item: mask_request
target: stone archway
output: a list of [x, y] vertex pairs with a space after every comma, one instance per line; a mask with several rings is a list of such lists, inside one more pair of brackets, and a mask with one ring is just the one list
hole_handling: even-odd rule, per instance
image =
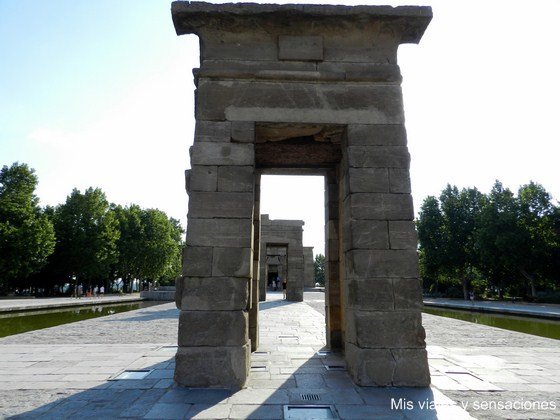
[[260, 240], [261, 231], [259, 205], [261, 174], [319, 174], [325, 177], [327, 284], [327, 339], [329, 346], [343, 349], [350, 374], [356, 383], [367, 386], [428, 386], [429, 376], [421, 316], [421, 287], [418, 274], [416, 244], [399, 69], [395, 60], [399, 44], [419, 41], [432, 16], [430, 8], [418, 7], [223, 4], [174, 2], [171, 10], [177, 34], [197, 33], [201, 46], [201, 67], [195, 71], [196, 95], [196, 131], [187, 180], [189, 206], [184, 275], [177, 285], [177, 299], [180, 310], [179, 349], [176, 358], [175, 381], [184, 386], [242, 387], [248, 375], [250, 348], [257, 349]]

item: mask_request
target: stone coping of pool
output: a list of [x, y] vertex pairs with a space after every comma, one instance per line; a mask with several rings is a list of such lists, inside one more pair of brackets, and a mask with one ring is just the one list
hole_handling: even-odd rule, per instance
[[25, 299], [4, 299], [0, 300], [0, 313], [34, 310], [53, 308], [72, 307], [93, 305], [119, 303], [136, 302], [146, 300], [137, 293], [130, 295], [112, 295], [100, 297], [85, 297], [79, 298], [67, 297], [47, 298]]

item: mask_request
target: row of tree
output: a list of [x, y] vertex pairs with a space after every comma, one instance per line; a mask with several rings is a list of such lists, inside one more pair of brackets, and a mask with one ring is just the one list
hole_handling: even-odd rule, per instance
[[462, 295], [466, 300], [469, 293], [488, 294], [535, 297], [538, 291], [556, 291], [560, 284], [560, 208], [543, 186], [533, 182], [519, 188], [517, 196], [497, 180], [489, 194], [483, 194], [475, 188], [464, 188], [460, 190], [455, 186], [446, 185], [439, 198], [430, 195], [423, 202], [417, 223], [420, 257], [420, 266], [425, 288], [437, 293], [450, 288], [462, 289]]
[[130, 290], [133, 279], [167, 282], [180, 273], [182, 240], [182, 229], [178, 221], [155, 209], [142, 209], [138, 205], [122, 206], [109, 203], [104, 193], [98, 188], [89, 188], [84, 192], [74, 189], [63, 204], [53, 207], [41, 208], [35, 192], [38, 180], [33, 169], [17, 162], [9, 167], [5, 165], [0, 172], [0, 294], [25, 290], [41, 290], [48, 294], [56, 293], [64, 286], [81, 284], [85, 287], [95, 285], [109, 285], [118, 279], [123, 282], [124, 291]]

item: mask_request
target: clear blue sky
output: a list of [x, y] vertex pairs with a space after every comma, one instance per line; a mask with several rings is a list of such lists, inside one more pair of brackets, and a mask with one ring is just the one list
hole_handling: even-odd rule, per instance
[[[198, 39], [194, 36], [176, 37], [170, 15], [170, 0], [114, 0], [78, 1], [0, 0], [0, 166], [20, 160], [36, 169], [40, 182], [37, 193], [43, 204], [60, 204], [74, 187], [100, 186], [112, 202], [159, 208], [186, 223], [187, 196], [184, 190], [184, 170], [189, 167], [188, 151], [194, 132], [192, 67], [198, 67]], [[417, 210], [427, 194], [438, 194], [447, 182], [462, 186], [476, 186], [486, 193], [497, 177], [513, 190], [530, 180], [542, 183], [556, 198], [560, 198], [558, 167], [560, 132], [558, 122], [560, 90], [560, 55], [557, 50], [560, 39], [560, 0], [521, 1], [517, 0], [432, 0], [418, 3], [434, 7], [434, 18], [420, 44], [401, 46], [398, 56], [402, 72], [415, 206]], [[304, 241], [322, 252], [323, 220], [321, 179], [305, 178], [309, 182], [267, 179], [263, 188], [263, 211], [275, 218], [298, 218], [306, 220]], [[359, 4], [409, 4], [413, 1], [364, 1]]]

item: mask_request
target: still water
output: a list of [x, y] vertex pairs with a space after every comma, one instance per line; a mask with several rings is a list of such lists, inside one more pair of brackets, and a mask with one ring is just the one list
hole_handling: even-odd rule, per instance
[[0, 313], [0, 337], [4, 337], [25, 332], [84, 320], [148, 307], [168, 302], [146, 301], [125, 303], [109, 304], [68, 308], [49, 309], [32, 311], [5, 313]]
[[445, 308], [438, 308], [425, 306], [423, 311], [429, 314], [447, 317], [500, 328], [560, 340], [560, 321], [507, 315], [465, 311]]

